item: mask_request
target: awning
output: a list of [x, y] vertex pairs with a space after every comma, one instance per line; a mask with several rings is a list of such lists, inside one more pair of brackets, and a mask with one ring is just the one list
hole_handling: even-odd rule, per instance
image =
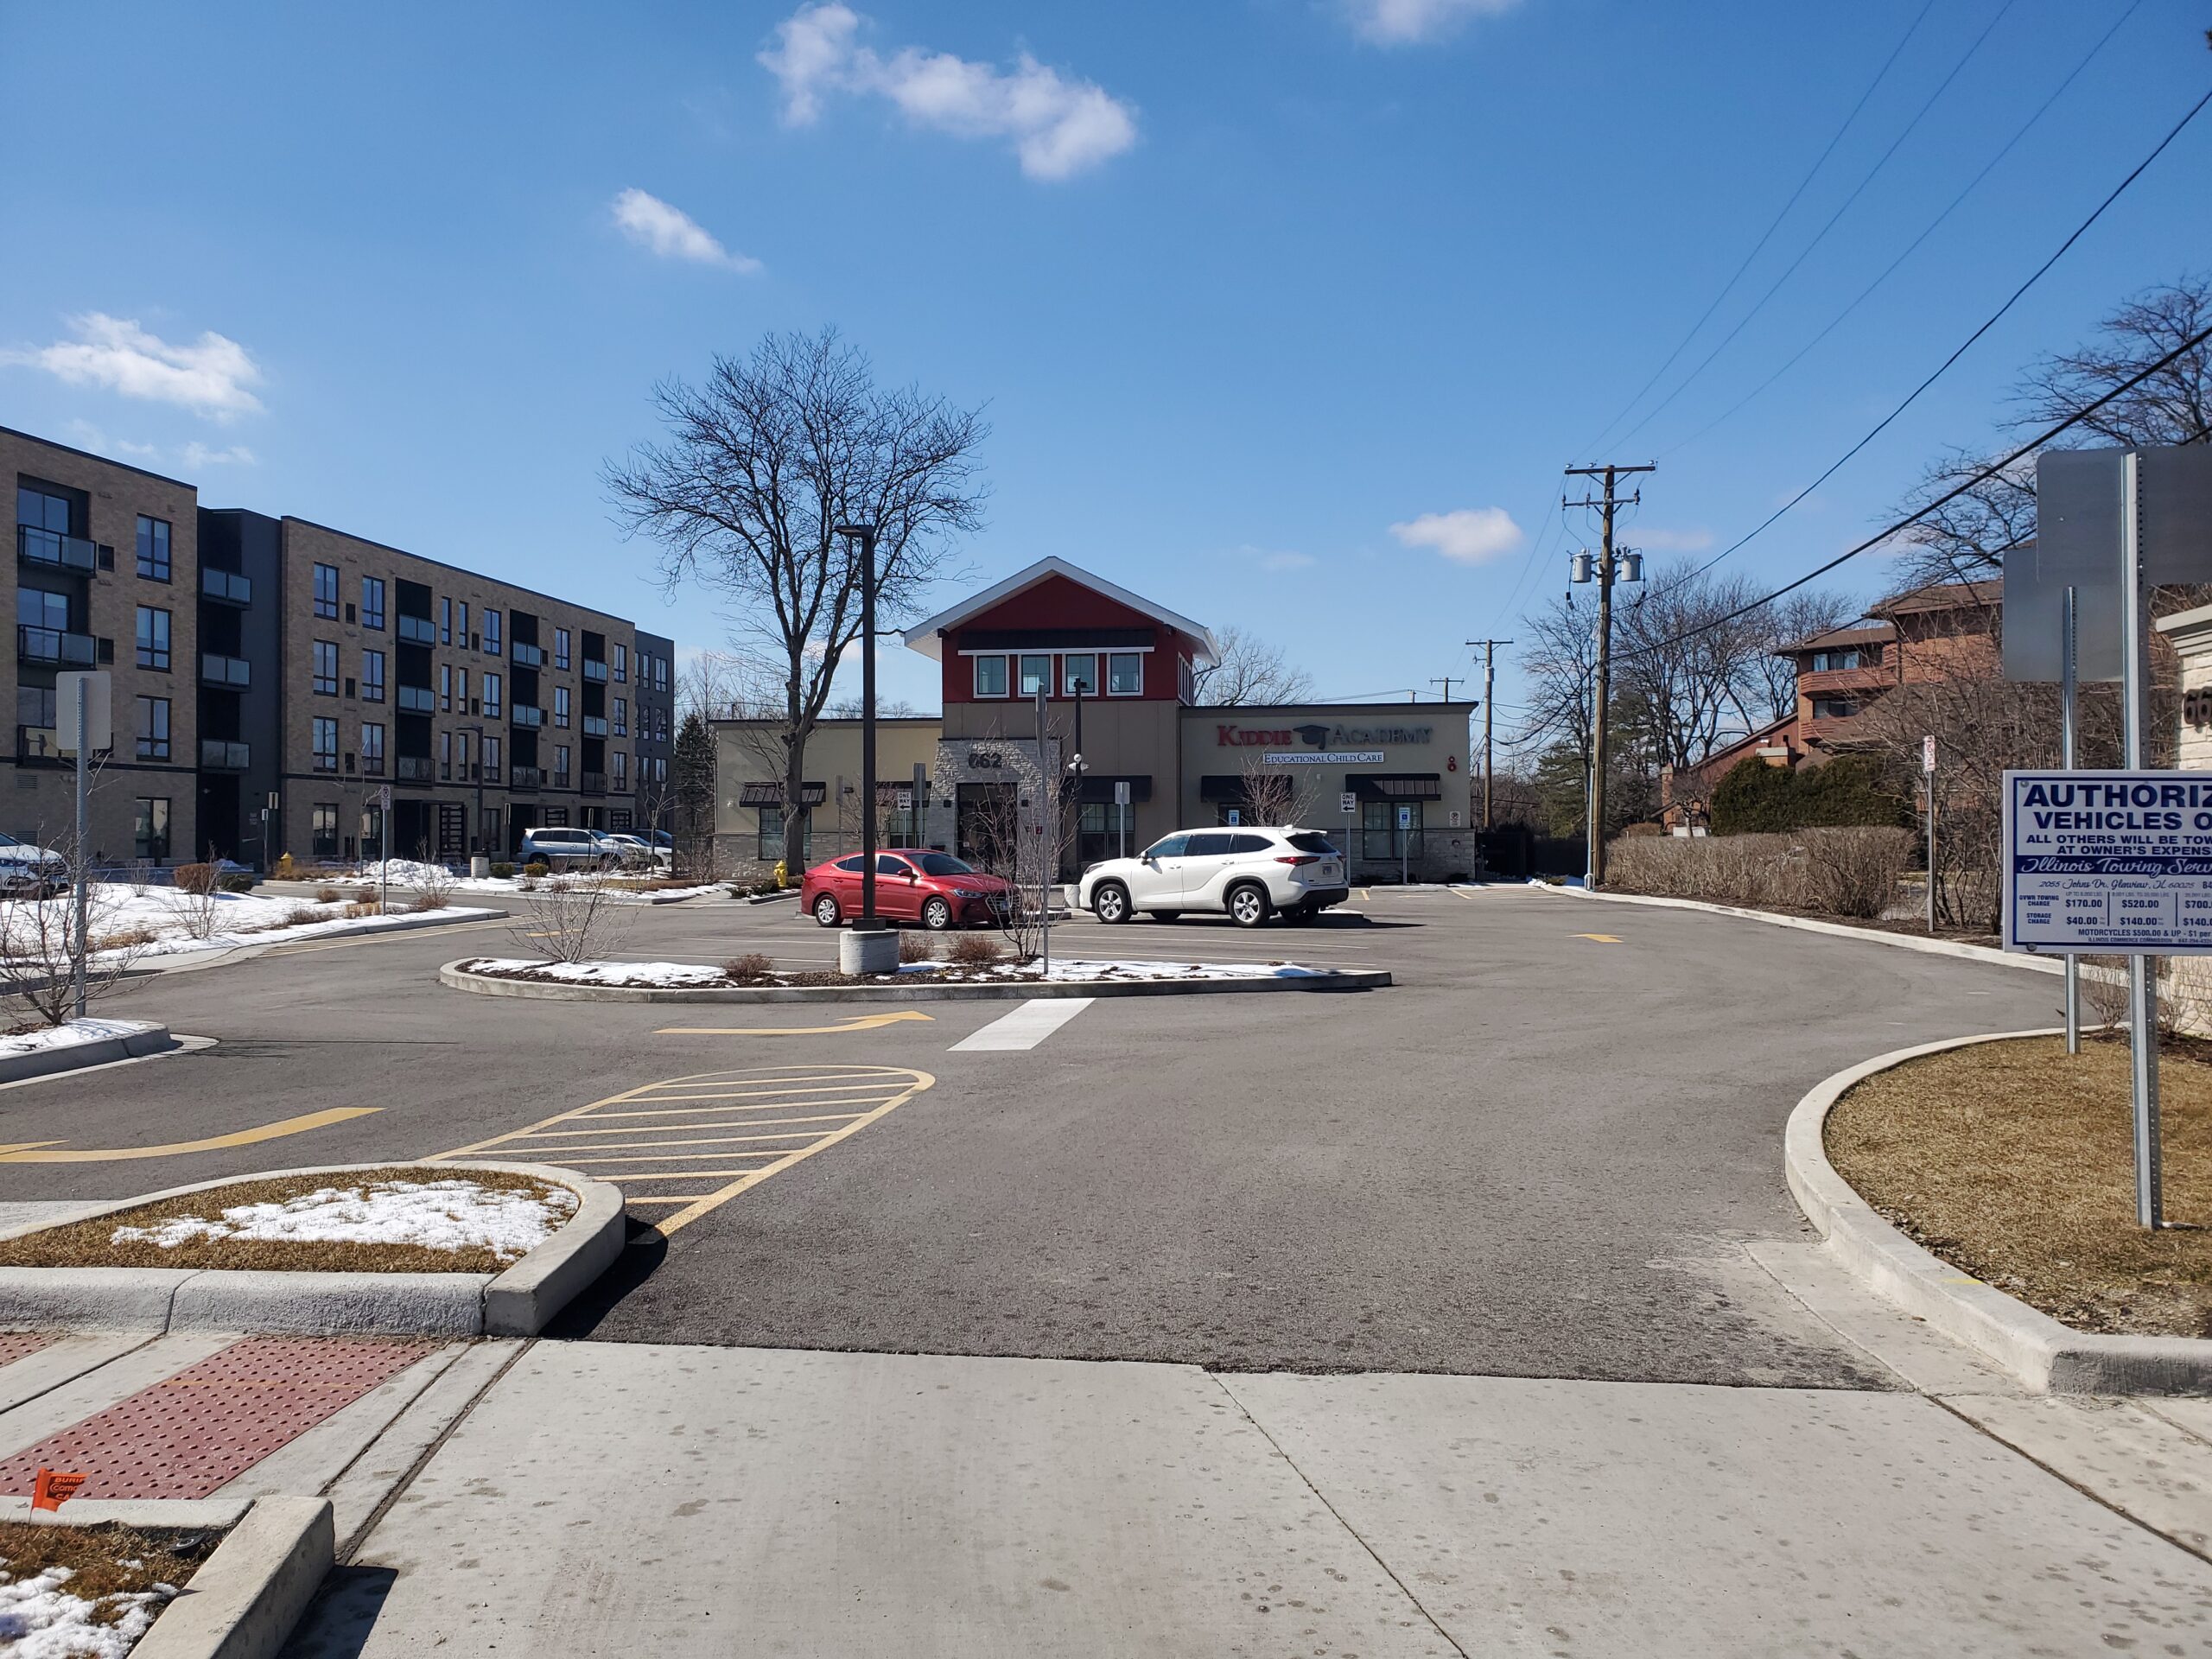
[[[776, 782], [741, 782], [738, 805], [757, 807], [766, 806], [780, 807], [783, 801], [783, 785]], [[804, 782], [802, 785], [801, 805], [811, 805], [822, 804], [826, 798], [826, 784], [820, 782]]]
[[1245, 798], [1245, 779], [1240, 774], [1226, 775], [1201, 775], [1198, 798], [1203, 804], [1241, 803]]
[[1113, 804], [1116, 799], [1116, 785], [1125, 783], [1129, 785], [1129, 797], [1133, 803], [1148, 802], [1152, 798], [1152, 779], [1150, 775], [1112, 775], [1085, 772], [1082, 777], [1079, 800], [1088, 804]]
[[1348, 774], [1345, 780], [1347, 790], [1363, 801], [1441, 800], [1442, 795], [1440, 775], [1435, 774]]

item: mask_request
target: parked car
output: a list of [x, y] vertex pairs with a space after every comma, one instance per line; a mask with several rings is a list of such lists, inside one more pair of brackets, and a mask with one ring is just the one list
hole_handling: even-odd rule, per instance
[[28, 893], [42, 899], [54, 897], [69, 885], [68, 861], [60, 853], [0, 832], [0, 891], [14, 893]]
[[1077, 903], [1108, 924], [1125, 923], [1135, 913], [1224, 912], [1240, 926], [1256, 927], [1278, 912], [1292, 922], [1308, 922], [1349, 897], [1345, 860], [1325, 833], [1291, 827], [1242, 826], [1176, 832], [1163, 837], [1135, 858], [1109, 860], [1086, 869], [1078, 885]]
[[[888, 921], [912, 921], [937, 931], [957, 926], [995, 925], [1014, 900], [1011, 884], [1001, 877], [978, 871], [957, 857], [935, 850], [898, 849], [877, 853], [876, 914]], [[861, 913], [862, 855], [855, 855], [815, 866], [806, 872], [801, 885], [801, 904], [823, 927], [833, 927]]]
[[535, 827], [525, 830], [517, 861], [523, 865], [541, 861], [555, 870], [590, 868], [607, 869], [619, 868], [625, 860], [624, 851], [607, 836], [588, 829], [560, 827]]
[[611, 832], [603, 838], [621, 852], [625, 864], [639, 870], [666, 871], [672, 864], [672, 849], [661, 846], [638, 835], [626, 832]]

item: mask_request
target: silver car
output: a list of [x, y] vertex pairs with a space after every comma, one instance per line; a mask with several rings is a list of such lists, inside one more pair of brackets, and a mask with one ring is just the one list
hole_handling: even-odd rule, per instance
[[67, 859], [59, 852], [0, 832], [0, 891], [14, 893], [30, 893], [40, 898], [51, 898], [66, 888], [70, 881]]

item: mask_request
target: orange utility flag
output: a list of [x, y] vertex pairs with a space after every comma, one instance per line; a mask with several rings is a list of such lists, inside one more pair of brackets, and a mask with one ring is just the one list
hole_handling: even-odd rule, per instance
[[35, 1510], [58, 1510], [62, 1503], [73, 1497], [87, 1478], [86, 1474], [55, 1471], [41, 1467], [35, 1471], [31, 1508]]

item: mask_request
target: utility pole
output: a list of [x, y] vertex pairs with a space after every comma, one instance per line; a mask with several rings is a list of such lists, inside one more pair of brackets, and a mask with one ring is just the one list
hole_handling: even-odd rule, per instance
[[1494, 652], [1497, 646], [1515, 643], [1510, 639], [1485, 639], [1464, 642], [1470, 649], [1478, 645], [1484, 649], [1484, 692], [1481, 702], [1484, 721], [1483, 779], [1483, 827], [1486, 831], [1494, 828], [1493, 761], [1492, 753], [1494, 690]]
[[[1617, 576], [1614, 531], [1618, 507], [1640, 503], [1640, 492], [1625, 499], [1618, 496], [1617, 483], [1622, 476], [1656, 471], [1656, 463], [1633, 466], [1610, 464], [1566, 468], [1567, 475], [1603, 479], [1603, 498], [1562, 504], [1567, 506], [1599, 509], [1602, 517], [1602, 541], [1596, 574], [1599, 586], [1596, 657], [1592, 718], [1592, 758], [1590, 779], [1587, 880], [1592, 888], [1603, 887], [1605, 874], [1604, 831], [1607, 751], [1612, 587]], [[1588, 555], [1578, 555], [1575, 580], [1587, 580]], [[1629, 580], [1637, 580], [1641, 572], [1631, 572]]]
[[1442, 701], [1448, 702], [1451, 697], [1450, 686], [1456, 681], [1463, 681], [1467, 677], [1442, 676], [1444, 677], [1431, 677], [1429, 683], [1440, 684], [1443, 688]]

